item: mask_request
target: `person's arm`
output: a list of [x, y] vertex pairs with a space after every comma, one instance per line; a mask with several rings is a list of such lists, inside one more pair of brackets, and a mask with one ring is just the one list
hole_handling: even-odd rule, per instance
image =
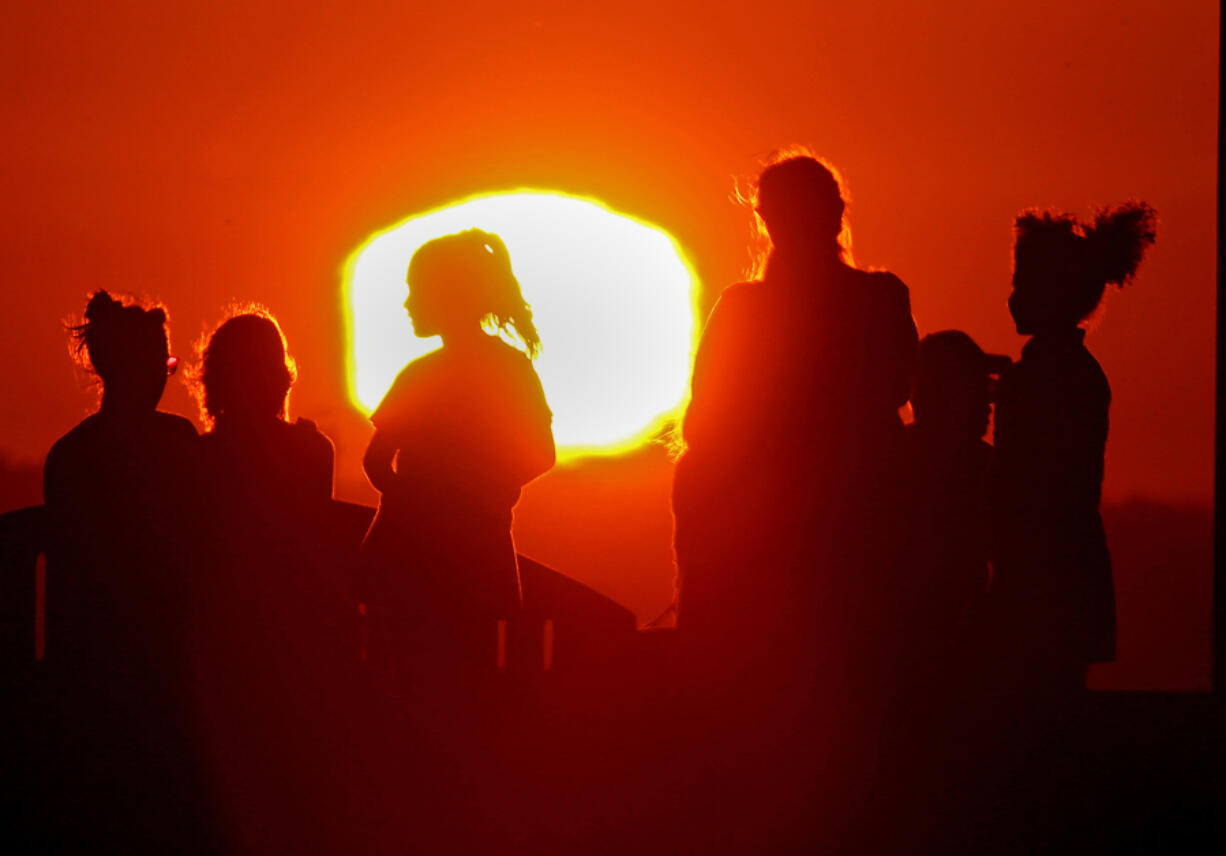
[[893, 274], [889, 275], [891, 288], [889, 342], [891, 372], [889, 393], [891, 407], [901, 408], [910, 398], [918, 341], [918, 334], [912, 313], [908, 287]]
[[733, 381], [733, 370], [738, 354], [730, 353], [736, 350], [730, 316], [729, 303], [743, 286], [732, 286], [724, 292], [711, 310], [703, 330], [695, 356], [692, 369], [690, 398], [682, 422], [682, 436], [686, 446], [691, 449], [709, 446], [711, 440], [728, 430], [727, 421], [719, 411], [727, 406], [727, 388]]
[[1108, 431], [1109, 389], [1103, 381], [1088, 383], [1060, 397], [1051, 409], [1048, 454], [1036, 467], [1045, 481], [1044, 495], [1054, 519], [1066, 521], [1073, 526], [1082, 526], [1086, 517], [1098, 512], [1104, 471], [1105, 445]]
[[330, 438], [318, 429], [317, 425], [312, 420], [300, 418], [293, 424], [305, 433], [306, 443], [309, 489], [313, 500], [331, 500], [333, 495], [334, 467], [335, 450]]
[[550, 422], [538, 422], [531, 432], [532, 436], [526, 437], [519, 455], [519, 465], [516, 477], [520, 484], [525, 484], [550, 470], [556, 462], [556, 450]]
[[523, 463], [521, 484], [525, 484], [550, 470], [556, 462], [556, 448], [552, 428], [553, 415], [547, 403], [542, 386], [535, 372], [531, 372], [528, 382], [529, 391], [526, 395], [528, 406], [525, 421], [527, 429], [524, 436], [521, 457]]
[[364, 471], [373, 486], [382, 493], [389, 493], [395, 491], [396, 475], [393, 465], [396, 456], [397, 448], [394, 441], [383, 431], [377, 429], [363, 457]]
[[483, 425], [481, 441], [473, 444], [473, 472], [496, 473], [497, 481], [521, 487], [551, 469], [557, 460], [552, 429], [552, 417], [539, 378], [524, 359], [516, 372], [507, 374], [497, 386], [489, 391], [488, 407], [481, 419]]
[[316, 463], [314, 469], [314, 476], [317, 480], [317, 489], [321, 499], [328, 500], [333, 499], [334, 481], [334, 465], [335, 451], [331, 440], [325, 435], [320, 432]]
[[422, 368], [429, 357], [411, 362], [398, 374], [381, 402], [370, 416], [375, 432], [364, 455], [363, 468], [371, 484], [383, 494], [395, 492], [401, 484], [400, 474], [405, 472], [407, 462], [402, 455], [398, 456], [408, 426], [414, 421], [414, 412], [420, 410]]

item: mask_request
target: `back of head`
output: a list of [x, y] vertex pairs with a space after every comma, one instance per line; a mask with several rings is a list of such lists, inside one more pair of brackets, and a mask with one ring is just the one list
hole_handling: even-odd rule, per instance
[[285, 418], [288, 393], [295, 378], [295, 362], [287, 355], [285, 338], [274, 316], [260, 307], [247, 307], [241, 314], [231, 315], [203, 343], [196, 387], [196, 392], [205, 422], [210, 424], [230, 418]]
[[155, 407], [164, 388], [168, 369], [174, 366], [169, 357], [169, 342], [166, 328], [167, 314], [162, 306], [147, 306], [133, 299], [120, 300], [113, 297], [104, 289], [92, 295], [87, 305], [82, 322], [69, 327], [73, 355], [83, 367], [93, 372], [112, 395], [121, 390], [125, 396], [136, 396]]
[[1140, 201], [1131, 201], [1115, 208], [1099, 210], [1092, 223], [1084, 224], [1071, 215], [1056, 211], [1029, 210], [1021, 213], [1015, 220], [1014, 270], [1015, 294], [1022, 289], [1023, 311], [1043, 318], [1058, 317], [1076, 324], [1091, 315], [1100, 303], [1107, 284], [1124, 285], [1133, 277], [1148, 246], [1154, 242], [1156, 233], [1156, 214], [1150, 206]]
[[960, 330], [947, 330], [925, 336], [919, 343], [911, 399], [917, 425], [952, 438], [978, 439], [986, 432], [990, 408], [990, 376], [1003, 368], [1008, 358], [986, 354], [970, 336]]
[[540, 339], [532, 319], [531, 309], [524, 300], [519, 283], [513, 272], [507, 247], [498, 235], [477, 229], [470, 229], [427, 241], [413, 254], [406, 274], [410, 292], [429, 292], [431, 304], [447, 308], [449, 316], [492, 326], [500, 332], [513, 333], [522, 343], [529, 356], [536, 356], [540, 348]]
[[762, 171], [757, 181], [755, 207], [774, 247], [785, 253], [846, 259], [850, 241], [844, 222], [846, 200], [841, 181], [833, 167], [804, 150], [790, 150], [782, 154]]

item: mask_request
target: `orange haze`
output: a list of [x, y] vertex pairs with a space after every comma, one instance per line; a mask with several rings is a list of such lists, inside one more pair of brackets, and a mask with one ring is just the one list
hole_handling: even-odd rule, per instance
[[[475, 193], [530, 185], [594, 198], [670, 230], [694, 261], [709, 304], [747, 265], [748, 212], [730, 203], [734, 175], [752, 174], [757, 157], [782, 143], [807, 142], [838, 165], [849, 185], [856, 260], [896, 271], [910, 286], [920, 332], [960, 326], [987, 348], [1016, 355], [1021, 347], [1007, 316], [1011, 216], [1025, 206], [1051, 204], [1084, 214], [1094, 205], [1142, 196], [1161, 214], [1159, 239], [1135, 284], [1114, 297], [1089, 342], [1115, 388], [1105, 498], [1204, 507], [1212, 497], [1218, 4], [1207, 0], [1161, 4], [1129, 0], [822, 4], [784, 0], [766, 5], [631, 0], [595, 7], [556, 0], [425, 5], [268, 2], [106, 3], [16, 0], [7, 4], [2, 31], [6, 298], [0, 350], [0, 453], [38, 465], [50, 444], [84, 415], [94, 398], [73, 376], [60, 323], [97, 287], [150, 293], [171, 307], [174, 345], [183, 356], [230, 299], [257, 300], [277, 312], [299, 365], [293, 413], [313, 418], [337, 441], [339, 498], [373, 502], [359, 465], [370, 430], [347, 396], [339, 277], [344, 260], [369, 234], [411, 215]], [[647, 619], [667, 605], [670, 589], [668, 463], [649, 449], [627, 458], [561, 468], [527, 490], [517, 523], [521, 549], [613, 595]], [[194, 416], [188, 394], [176, 381], [163, 401], [166, 409]]]

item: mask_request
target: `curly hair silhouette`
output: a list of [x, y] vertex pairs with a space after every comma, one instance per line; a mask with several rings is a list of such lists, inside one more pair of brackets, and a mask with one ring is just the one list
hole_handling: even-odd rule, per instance
[[70, 335], [70, 351], [78, 365], [95, 375], [103, 386], [104, 400], [109, 399], [112, 405], [132, 402], [135, 407], [152, 409], [160, 399], [167, 379], [178, 367], [178, 360], [170, 356], [166, 309], [159, 305], [147, 306], [133, 298], [117, 299], [103, 289], [92, 294], [80, 323], [67, 325]]
[[1098, 308], [1108, 283], [1123, 287], [1133, 277], [1145, 251], [1155, 240], [1157, 218], [1153, 209], [1144, 202], [1134, 200], [1117, 207], [1100, 211], [1091, 223], [1082, 223], [1070, 214], [1047, 210], [1023, 211], [1015, 220], [1014, 291], [1009, 303], [1020, 333], [1027, 334], [1054, 327], [1075, 325], [1087, 319]]
[[286, 418], [288, 394], [297, 374], [295, 361], [288, 355], [285, 337], [275, 317], [264, 307], [246, 306], [240, 313], [232, 315], [200, 344], [200, 367], [196, 373], [194, 388], [204, 422], [210, 426], [217, 419], [271, 416]]

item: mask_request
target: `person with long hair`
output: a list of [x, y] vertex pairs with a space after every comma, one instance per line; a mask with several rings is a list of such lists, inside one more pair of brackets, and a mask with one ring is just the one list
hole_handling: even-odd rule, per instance
[[497, 622], [511, 617], [520, 608], [521, 596], [515, 550], [511, 535], [512, 510], [524, 485], [554, 465], [552, 417], [531, 361], [542, 346], [504, 244], [497, 235], [473, 229], [427, 241], [413, 255], [406, 274], [409, 293], [405, 305], [417, 337], [440, 337], [443, 346], [406, 365], [370, 418], [376, 430], [363, 459], [366, 474], [381, 494], [378, 512], [364, 543], [367, 570], [364, 597], [385, 652], [412, 671], [495, 664]]
[[[202, 715], [208, 719], [211, 782], [231, 839], [246, 853], [285, 848], [336, 849], [342, 836], [352, 843], [352, 827], [361, 811], [361, 783], [371, 770], [370, 751], [355, 751], [376, 720], [358, 675], [358, 608], [351, 598], [346, 564], [354, 560], [333, 535], [333, 443], [307, 418], [290, 419], [289, 399], [298, 372], [279, 321], [266, 307], [240, 304], [200, 342], [193, 386], [207, 431], [201, 439], [211, 563], [208, 590], [201, 600], [208, 633], [200, 646]], [[230, 782], [243, 781], [245, 789], [237, 793]]]
[[1018, 362], [1002, 375], [998, 389], [995, 440], [1000, 467], [995, 493], [998, 540], [993, 598], [1008, 618], [1003, 625], [1013, 637], [1006, 643], [1016, 654], [1019, 680], [1028, 674], [1036, 687], [1062, 694], [1083, 688], [1087, 665], [1115, 659], [1115, 606], [1110, 556], [1099, 510], [1111, 391], [1103, 370], [1084, 344], [1086, 322], [1098, 309], [1108, 284], [1122, 286], [1131, 280], [1155, 235], [1156, 213], [1142, 201], [1100, 211], [1090, 224], [1060, 212], [1030, 210], [1016, 218], [1012, 289], [1008, 304], [1018, 333], [1030, 337]]
[[800, 154], [782, 157], [762, 171], [754, 198], [756, 215], [772, 246], [756, 280], [731, 286], [722, 293], [707, 322], [694, 363], [690, 401], [681, 427], [684, 446], [674, 486], [675, 542], [679, 574], [679, 627], [683, 633], [721, 634], [751, 622], [760, 632], [789, 632], [788, 606], [830, 599], [829, 585], [844, 585], [831, 564], [863, 558], [856, 545], [869, 538], [875, 511], [885, 511], [879, 484], [893, 473], [905, 434], [897, 410], [907, 401], [917, 336], [905, 285], [891, 273], [862, 271], [850, 265], [843, 188], [834, 170], [813, 156]]
[[[678, 591], [678, 629], [691, 672], [713, 697], [698, 703], [728, 719], [729, 733], [770, 735], [786, 744], [756, 747], [751, 755], [777, 758], [804, 782], [817, 773], [804, 762], [835, 746], [866, 748], [873, 732], [891, 617], [888, 578], [894, 571], [904, 433], [898, 410], [908, 399], [917, 336], [906, 286], [892, 273], [860, 270], [851, 263], [844, 188], [834, 169], [806, 151], [787, 151], [763, 169], [749, 198], [769, 249], [754, 268], [755, 279], [726, 288], [708, 318], [694, 362], [690, 399], [682, 424], [683, 453], [676, 468], [673, 496]], [[791, 801], [791, 826], [778, 834], [809, 836], [817, 826], [802, 805], [813, 793], [800, 785], [764, 792]], [[834, 780], [869, 766], [858, 748]], [[745, 800], [763, 799], [766, 812], [772, 798], [750, 793]]]
[[157, 409], [168, 379], [179, 363], [170, 353], [166, 309], [96, 291], [90, 298], [81, 322], [69, 327], [72, 354], [102, 385], [99, 409], [54, 443], [44, 465], [44, 494], [54, 536], [48, 550], [47, 597], [48, 610], [47, 668], [58, 678], [62, 763], [68, 784], [57, 798], [67, 800], [56, 827], [83, 849], [162, 842], [169, 849], [188, 829], [195, 806], [189, 792], [193, 767], [190, 732], [191, 623], [197, 572], [195, 527], [198, 498], [198, 436], [190, 421]]
[[[320, 506], [332, 498], [334, 450], [330, 440], [309, 419], [288, 420], [288, 398], [296, 376], [296, 363], [288, 354], [284, 335], [274, 315], [260, 307], [248, 307], [227, 317], [203, 342], [195, 389], [204, 422], [210, 428], [202, 440], [211, 476], [225, 482], [228, 503], [238, 503], [255, 515], [271, 518], [284, 517], [287, 504]], [[259, 523], [248, 515], [247, 522]]]

